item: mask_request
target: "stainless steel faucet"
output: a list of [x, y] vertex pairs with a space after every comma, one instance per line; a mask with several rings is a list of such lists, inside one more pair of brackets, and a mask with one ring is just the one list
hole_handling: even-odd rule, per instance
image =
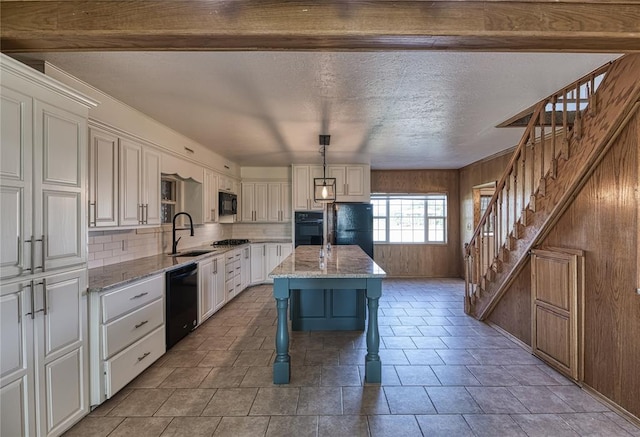
[[[172, 232], [172, 250], [171, 255], [177, 254], [177, 246], [179, 241], [181, 238], [180, 236], [176, 241], [176, 230], [190, 230], [190, 236], [194, 236], [194, 230], [192, 218], [190, 214], [186, 212], [179, 212], [174, 215], [173, 219]], [[176, 228], [176, 218], [181, 215], [185, 215], [189, 218], [190, 228]]]

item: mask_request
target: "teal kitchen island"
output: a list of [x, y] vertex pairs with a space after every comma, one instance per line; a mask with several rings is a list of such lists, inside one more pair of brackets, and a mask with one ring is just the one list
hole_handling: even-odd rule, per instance
[[[356, 296], [364, 292], [368, 312], [366, 337], [367, 351], [365, 358], [365, 381], [371, 383], [381, 383], [381, 363], [379, 355], [378, 303], [382, 290], [382, 279], [387, 275], [359, 246], [349, 245], [347, 246], [335, 246], [329, 251], [325, 251], [324, 257], [320, 258], [320, 246], [300, 246], [268, 275], [274, 279], [273, 291], [277, 308], [276, 355], [273, 367], [273, 381], [276, 385], [289, 383], [290, 375], [289, 335], [287, 321], [287, 310], [293, 293], [299, 307], [322, 306], [323, 315], [315, 320], [292, 320], [292, 325], [304, 326], [305, 322], [312, 324], [314, 330], [322, 329], [324, 323], [328, 330], [333, 330], [345, 320], [357, 321], [365, 316]], [[352, 296], [353, 305], [348, 304], [346, 309], [332, 307], [328, 301], [338, 301], [345, 292]], [[315, 303], [320, 292], [322, 296], [327, 296], [327, 302]], [[299, 317], [292, 313], [292, 319]]]

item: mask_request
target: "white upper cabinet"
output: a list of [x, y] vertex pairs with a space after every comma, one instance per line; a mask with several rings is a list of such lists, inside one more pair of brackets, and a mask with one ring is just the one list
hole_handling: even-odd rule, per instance
[[161, 162], [161, 154], [150, 148], [143, 148], [142, 175], [142, 186], [141, 188], [143, 204], [143, 221], [145, 225], [157, 225], [161, 224], [160, 207]]
[[205, 169], [204, 172], [203, 201], [204, 222], [217, 222], [218, 195], [218, 176], [212, 171]]
[[[352, 164], [354, 165], [333, 165], [327, 166], [326, 178], [336, 178], [336, 201], [341, 202], [370, 202], [370, 165]], [[314, 178], [323, 178], [323, 166], [293, 165], [292, 169], [293, 175], [292, 197], [294, 210], [322, 210], [322, 204], [313, 202], [314, 188]]]
[[292, 188], [293, 210], [323, 210], [323, 204], [314, 202], [314, 178], [323, 178], [323, 170], [322, 166], [308, 165], [292, 165]]
[[291, 217], [291, 184], [283, 182], [242, 182], [241, 207], [241, 217], [243, 222], [283, 222], [290, 221]]
[[270, 222], [285, 222], [290, 221], [292, 216], [291, 209], [291, 183], [268, 183], [268, 205], [267, 220]]
[[160, 154], [151, 148], [126, 138], [119, 138], [119, 203], [120, 207], [119, 226], [138, 225], [160, 225]]
[[114, 135], [91, 126], [89, 137], [89, 227], [117, 226], [118, 222], [118, 138]]
[[368, 165], [332, 165], [327, 167], [327, 177], [336, 178], [336, 201], [341, 202], [368, 202], [370, 199], [370, 169]]
[[40, 84], [52, 80], [36, 74], [29, 68], [3, 57], [0, 117], [1, 121], [0, 189], [1, 223], [1, 276], [3, 280], [86, 263], [86, 205], [87, 118], [89, 101], [56, 83]]
[[267, 183], [255, 182], [246, 183], [242, 182], [241, 203], [241, 221], [246, 222], [267, 222], [267, 205], [268, 201], [267, 196], [268, 191]]
[[31, 202], [32, 178], [32, 166], [27, 164], [32, 161], [33, 143], [33, 113], [32, 98], [16, 91], [2, 86], [0, 98], [0, 181], [0, 211], [1, 217], [0, 236], [2, 243], [0, 247], [0, 277], [4, 279], [31, 273], [31, 244], [26, 242], [32, 237], [32, 206]]

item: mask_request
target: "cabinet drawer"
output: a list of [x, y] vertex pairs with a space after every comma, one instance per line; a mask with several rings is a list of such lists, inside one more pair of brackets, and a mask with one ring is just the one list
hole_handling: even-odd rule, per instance
[[133, 312], [102, 326], [103, 342], [103, 346], [102, 357], [106, 359], [136, 341], [156, 328], [164, 322], [164, 299], [159, 299]]
[[165, 329], [163, 325], [109, 360], [105, 361], [105, 393], [107, 398], [111, 397], [165, 353]]
[[164, 275], [160, 275], [137, 282], [106, 294], [102, 296], [102, 322], [106, 323], [134, 309], [149, 303], [163, 296], [164, 284]]

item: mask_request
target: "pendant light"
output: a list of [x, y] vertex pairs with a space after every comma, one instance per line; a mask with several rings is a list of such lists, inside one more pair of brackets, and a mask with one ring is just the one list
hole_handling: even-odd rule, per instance
[[319, 203], [333, 203], [336, 199], [336, 178], [326, 178], [326, 147], [329, 146], [330, 139], [330, 135], [319, 135], [319, 141], [321, 148], [322, 146], [321, 152], [323, 159], [323, 178], [314, 178], [314, 202]]

